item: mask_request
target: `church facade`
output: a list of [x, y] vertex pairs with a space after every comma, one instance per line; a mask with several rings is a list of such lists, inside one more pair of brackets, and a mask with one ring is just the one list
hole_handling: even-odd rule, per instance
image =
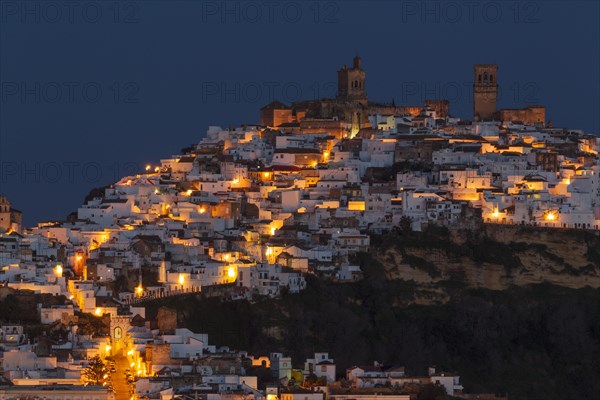
[[260, 109], [261, 124], [284, 131], [308, 133], [319, 133], [328, 132], [339, 138], [353, 138], [361, 129], [370, 128], [369, 115], [408, 115], [417, 116], [426, 105], [436, 111], [439, 118], [446, 118], [449, 113], [449, 104], [447, 100], [426, 100], [424, 105], [398, 106], [393, 103], [383, 103], [373, 102], [368, 99], [366, 88], [366, 72], [362, 67], [360, 57], [356, 56], [351, 67], [344, 66], [337, 72], [338, 78], [338, 88], [336, 97], [294, 102], [290, 107], [276, 100]]

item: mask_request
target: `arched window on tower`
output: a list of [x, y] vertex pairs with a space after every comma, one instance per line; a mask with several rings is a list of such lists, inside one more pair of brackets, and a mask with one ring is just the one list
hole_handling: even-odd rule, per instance
[[490, 73], [489, 82], [492, 83], [493, 83], [494, 78], [492, 73], [491, 75]]
[[482, 76], [480, 73], [478, 76], [478, 82], [481, 83], [482, 81]]
[[355, 86], [353, 87], [358, 88], [359, 87], [359, 83], [358, 80], [355, 80]]
[[488, 83], [488, 75], [486, 71], [483, 76], [483, 83], [486, 84]]

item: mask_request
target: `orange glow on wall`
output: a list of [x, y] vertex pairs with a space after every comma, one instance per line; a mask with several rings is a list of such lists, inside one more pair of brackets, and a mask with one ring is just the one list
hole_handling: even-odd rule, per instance
[[365, 211], [365, 202], [363, 201], [348, 201], [348, 210], [351, 211]]

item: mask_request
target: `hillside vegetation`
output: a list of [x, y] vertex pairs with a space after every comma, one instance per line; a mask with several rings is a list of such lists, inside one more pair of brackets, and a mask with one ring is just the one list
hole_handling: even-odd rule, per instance
[[[153, 317], [162, 305], [176, 310], [180, 324], [193, 330], [209, 333], [211, 343], [247, 350], [255, 356], [276, 350], [291, 355], [298, 367], [310, 353], [327, 350], [335, 357], [339, 375], [354, 364], [370, 364], [375, 360], [393, 365], [405, 365], [411, 374], [423, 374], [428, 366], [435, 365], [441, 370], [459, 372], [467, 391], [507, 392], [511, 399], [558, 399], [595, 398], [600, 389], [600, 289], [582, 285], [564, 285], [513, 280], [531, 264], [523, 257], [535, 248], [544, 258], [565, 266], [554, 275], [594, 278], [598, 267], [595, 250], [598, 238], [592, 235], [581, 238], [572, 237], [572, 241], [586, 240], [586, 254], [562, 254], [537, 232], [521, 233], [517, 242], [514, 235], [492, 231], [477, 236], [437, 229], [422, 233], [392, 234], [375, 239], [371, 253], [359, 254], [354, 261], [362, 266], [365, 279], [352, 283], [332, 283], [313, 276], [308, 276], [308, 288], [300, 294], [287, 294], [279, 299], [258, 299], [254, 302], [241, 301], [225, 302], [200, 295], [166, 299], [148, 305], [148, 316]], [[491, 266], [502, 269], [502, 285], [485, 288], [486, 282], [469, 279], [473, 268], [487, 269]], [[456, 269], [441, 268], [435, 259], [429, 258], [436, 253], [458, 260]], [[430, 278], [426, 280], [402, 280], [402, 269], [419, 270]], [[570, 242], [563, 238], [562, 249], [568, 250]], [[392, 252], [403, 259], [389, 259]], [[526, 234], [537, 240], [524, 241]], [[414, 255], [419, 248], [423, 257]]]

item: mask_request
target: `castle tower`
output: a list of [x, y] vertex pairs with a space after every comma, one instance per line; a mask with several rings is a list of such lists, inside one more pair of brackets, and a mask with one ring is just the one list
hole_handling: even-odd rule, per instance
[[495, 64], [475, 64], [474, 69], [473, 98], [474, 110], [474, 120], [477, 121], [489, 119], [493, 119], [496, 111], [496, 105], [498, 88], [497, 81], [497, 74], [498, 66]]
[[364, 101], [366, 104], [367, 98], [365, 83], [366, 72], [361, 67], [361, 57], [355, 56], [353, 62], [353, 68], [348, 68], [344, 65], [338, 72], [338, 93], [337, 95], [338, 99], [353, 100]]
[[3, 195], [0, 195], [0, 232], [8, 232], [11, 228], [11, 205], [7, 198]]

